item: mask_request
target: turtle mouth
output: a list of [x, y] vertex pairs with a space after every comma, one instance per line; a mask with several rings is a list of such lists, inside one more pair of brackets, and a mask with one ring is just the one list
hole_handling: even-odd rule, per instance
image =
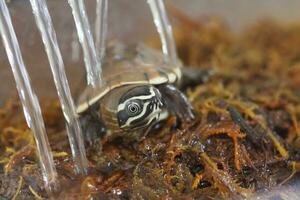
[[144, 126], [145, 130], [142, 137], [144, 137], [148, 135], [148, 134], [157, 123], [167, 118], [168, 114], [168, 111], [166, 110], [164, 110], [155, 114], [156, 116], [149, 121], [147, 125]]

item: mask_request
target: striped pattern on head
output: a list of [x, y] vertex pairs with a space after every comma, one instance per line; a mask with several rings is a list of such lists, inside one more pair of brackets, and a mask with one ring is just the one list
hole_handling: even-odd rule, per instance
[[144, 85], [142, 86], [138, 86], [126, 92], [121, 98], [118, 105], [117, 114], [119, 125], [121, 129], [134, 129], [145, 128], [159, 120], [160, 116], [164, 109], [164, 105], [161, 94], [160, 94], [159, 90], [154, 87], [150, 85]]

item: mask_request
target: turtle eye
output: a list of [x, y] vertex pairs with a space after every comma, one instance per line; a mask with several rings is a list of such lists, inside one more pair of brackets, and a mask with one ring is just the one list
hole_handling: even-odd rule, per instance
[[141, 109], [141, 107], [139, 103], [137, 102], [131, 102], [129, 103], [128, 104], [126, 108], [127, 112], [130, 116], [138, 115], [136, 114], [140, 113]]

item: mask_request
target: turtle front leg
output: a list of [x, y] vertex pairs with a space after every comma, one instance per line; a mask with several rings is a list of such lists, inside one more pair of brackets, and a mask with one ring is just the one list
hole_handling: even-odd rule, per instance
[[159, 86], [159, 89], [165, 102], [168, 109], [168, 111], [173, 113], [182, 120], [185, 121], [190, 121], [194, 119], [195, 117], [192, 111], [192, 107], [190, 103], [184, 94], [174, 86], [169, 84], [165, 85], [163, 85]]
[[107, 131], [104, 125], [101, 120], [100, 116], [99, 115], [95, 110], [91, 109], [89, 109], [88, 112], [81, 115], [80, 115], [79, 119], [80, 121], [84, 139], [90, 146], [96, 142], [105, 135], [106, 131]]

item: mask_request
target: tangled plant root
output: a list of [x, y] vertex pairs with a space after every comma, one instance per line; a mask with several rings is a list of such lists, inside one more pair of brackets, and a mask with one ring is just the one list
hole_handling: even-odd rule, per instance
[[239, 143], [238, 139], [241, 139], [245, 137], [245, 134], [242, 134], [238, 126], [232, 123], [224, 123], [222, 124], [218, 124], [216, 128], [208, 128], [208, 129], [204, 131], [203, 135], [204, 139], [206, 139], [211, 136], [221, 134], [226, 134], [227, 136], [231, 138], [234, 144], [234, 148], [235, 166], [238, 171], [240, 171], [241, 170], [239, 154]]

